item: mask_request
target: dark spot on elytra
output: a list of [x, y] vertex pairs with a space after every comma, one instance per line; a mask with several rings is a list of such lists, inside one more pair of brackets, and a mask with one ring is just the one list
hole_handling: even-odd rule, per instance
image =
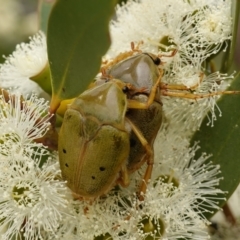
[[68, 152], [64, 149], [62, 149], [63, 153], [66, 154]]
[[69, 166], [66, 162], [65, 165], [66, 167], [70, 167]]
[[65, 92], [65, 88], [62, 88], [62, 92], [66, 93]]
[[105, 167], [100, 167], [99, 170], [101, 171], [105, 171]]
[[95, 176], [90, 177], [94, 180], [95, 178]]

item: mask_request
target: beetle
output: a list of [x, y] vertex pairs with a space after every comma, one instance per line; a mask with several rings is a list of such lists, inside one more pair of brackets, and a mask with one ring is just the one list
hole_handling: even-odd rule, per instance
[[151, 177], [154, 157], [153, 150], [153, 145], [157, 134], [161, 126], [163, 117], [162, 105], [160, 97], [160, 90], [159, 86], [162, 73], [158, 67], [161, 63], [160, 58], [152, 54], [146, 53], [140, 53], [119, 62], [110, 68], [106, 70], [106, 74], [114, 78], [119, 79], [124, 82], [133, 84], [134, 87], [145, 89], [145, 91], [128, 95], [128, 98], [145, 104], [145, 109], [129, 109], [126, 114], [126, 117], [137, 127], [144, 137], [151, 150], [151, 154], [149, 154], [145, 146], [140, 141], [138, 136], [132, 131], [130, 135], [130, 151], [128, 159], [127, 169], [129, 174], [137, 170], [147, 161], [148, 166], [146, 170], [144, 178], [145, 182], [142, 183], [139, 191], [145, 193], [146, 189], [146, 183]]
[[[129, 183], [126, 165], [130, 149], [130, 140], [129, 135], [132, 130], [136, 131], [132, 123], [125, 118], [128, 106], [127, 92], [133, 94], [137, 90], [131, 85], [118, 80], [114, 80], [103, 84], [96, 82], [95, 87], [87, 90], [74, 100], [65, 113], [62, 125], [59, 134], [59, 139], [58, 146], [60, 165], [63, 179], [67, 181], [68, 186], [76, 196], [86, 199], [92, 199], [107, 193], [116, 183], [126, 187]], [[137, 102], [130, 102], [135, 106], [139, 107]]]
[[127, 99], [121, 88], [117, 84], [107, 83], [88, 90], [81, 94], [68, 108], [64, 116], [64, 120], [59, 133], [59, 142], [58, 144], [60, 164], [63, 179], [67, 180], [67, 184], [75, 194], [87, 198], [96, 197], [108, 191], [117, 179], [119, 173], [127, 158], [129, 151], [129, 133], [130, 129], [125, 122], [125, 115], [127, 108]]
[[[203, 94], [194, 94], [187, 91], [194, 90], [198, 85], [193, 86], [189, 88], [183, 85], [177, 84], [168, 84], [160, 82], [163, 74], [159, 67], [161, 63], [161, 58], [153, 54], [139, 52], [134, 55], [132, 54], [113, 65], [109, 64], [110, 68], [106, 68], [102, 70], [103, 77], [106, 76], [109, 78], [116, 78], [126, 83], [130, 83], [137, 88], [144, 88], [145, 91], [128, 94], [128, 98], [145, 104], [145, 108], [139, 109], [128, 109], [126, 116], [142, 134], [151, 149], [150, 151], [146, 149], [145, 145], [139, 140], [141, 139], [133, 130], [130, 135], [130, 151], [127, 165], [127, 169], [129, 174], [137, 170], [146, 162], [148, 165], [143, 178], [144, 182], [140, 186], [139, 192], [146, 193], [146, 184], [151, 177], [154, 162], [153, 145], [157, 134], [162, 124], [164, 114], [162, 109], [161, 96], [172, 96], [192, 99], [196, 99], [214, 96], [224, 94], [233, 94], [240, 93], [237, 91], [227, 91]], [[176, 54], [176, 50], [175, 50], [167, 57], [171, 57]], [[200, 73], [200, 83], [203, 79], [204, 74]], [[178, 90], [177, 92], [170, 90]], [[148, 153], [152, 151], [152, 155]]]

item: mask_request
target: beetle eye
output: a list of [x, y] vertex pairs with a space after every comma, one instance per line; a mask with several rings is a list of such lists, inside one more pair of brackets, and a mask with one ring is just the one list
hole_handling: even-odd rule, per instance
[[129, 90], [130, 89], [126, 86], [125, 85], [122, 89], [123, 93], [127, 93]]
[[161, 61], [161, 59], [157, 57], [154, 59], [153, 60], [154, 64], [156, 65], [160, 65]]

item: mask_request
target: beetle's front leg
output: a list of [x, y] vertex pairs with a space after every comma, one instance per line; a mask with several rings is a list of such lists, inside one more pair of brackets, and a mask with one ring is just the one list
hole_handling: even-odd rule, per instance
[[155, 98], [157, 91], [160, 87], [160, 83], [163, 75], [163, 70], [161, 69], [159, 69], [159, 76], [156, 82], [152, 87], [149, 95], [147, 103], [146, 104], [148, 108], [153, 102]]
[[153, 102], [155, 98], [157, 90], [161, 87], [160, 86], [161, 79], [163, 75], [163, 71], [160, 70], [160, 74], [157, 81], [156, 82], [152, 87], [148, 98], [148, 101], [145, 103], [140, 102], [135, 100], [129, 99], [128, 100], [128, 108], [131, 109], [148, 109], [149, 107]]

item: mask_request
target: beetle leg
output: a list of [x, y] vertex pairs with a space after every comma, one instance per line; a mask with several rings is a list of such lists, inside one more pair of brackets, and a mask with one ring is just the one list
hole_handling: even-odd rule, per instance
[[152, 147], [150, 146], [148, 142], [145, 138], [141, 132], [130, 120], [126, 118], [126, 119], [130, 125], [132, 130], [138, 138], [141, 143], [146, 150], [146, 155], [145, 159], [147, 158], [147, 160], [145, 160], [147, 162], [147, 166], [148, 165], [144, 175], [143, 181], [140, 186], [138, 195], [140, 200], [143, 200], [143, 195], [142, 197], [141, 193], [145, 194], [146, 192], [147, 185], [146, 185], [151, 178], [152, 171], [153, 167], [154, 160]]
[[160, 83], [160, 89], [173, 90], [193, 90], [197, 88], [203, 80], [204, 76], [204, 73], [202, 72], [199, 77], [200, 79], [197, 84], [194, 85], [190, 87], [188, 87], [182, 84], [174, 84]]
[[[193, 99], [195, 100], [204, 98], [211, 97], [219, 95], [228, 94], [240, 94], [240, 91], [222, 91], [206, 93], [196, 93], [196, 94], [189, 92], [179, 92], [171, 91], [172, 90], [185, 90], [187, 91], [196, 89], [200, 84], [203, 81], [204, 73], [201, 73], [200, 76], [200, 81], [196, 85], [189, 87], [188, 87], [184, 85], [177, 85], [172, 84], [160, 83], [161, 94], [165, 96], [172, 96], [182, 98]], [[170, 88], [170, 91], [168, 91], [169, 90]]]
[[148, 100], [146, 104], [147, 104], [147, 108], [152, 104], [155, 98], [156, 93], [160, 85], [161, 80], [163, 75], [163, 70], [159, 69], [160, 74], [159, 75], [158, 79], [152, 88], [148, 98]]
[[172, 96], [182, 98], [193, 99], [195, 100], [210, 97], [219, 95], [228, 94], [240, 94], [240, 91], [222, 91], [210, 93], [202, 93], [204, 94], [199, 93], [193, 94], [194, 93], [182, 92], [176, 92], [164, 90], [161, 90], [162, 95], [167, 96]]
[[138, 42], [137, 46], [135, 46], [134, 42], [129, 43], [131, 44], [131, 48], [132, 52], [140, 52], [141, 54], [141, 50], [139, 48], [141, 47], [139, 46], [143, 44], [143, 41], [139, 41], [141, 42]]
[[142, 103], [136, 100], [128, 99], [127, 100], [127, 108], [132, 109], [147, 109], [148, 107], [146, 103]]
[[163, 54], [159, 54], [158, 56], [159, 58], [164, 57], [171, 57], [175, 56], [178, 50], [176, 49], [175, 49], [170, 53], [172, 54], [167, 55]]
[[153, 102], [155, 98], [156, 93], [159, 87], [160, 83], [163, 73], [163, 71], [160, 71], [160, 75], [159, 75], [158, 79], [152, 88], [148, 98], [148, 101], [146, 103], [142, 103], [138, 101], [130, 99], [128, 99], [128, 108], [137, 109], [148, 109], [149, 107]]
[[126, 167], [125, 163], [120, 172], [120, 176], [118, 180], [117, 179], [117, 184], [119, 184], [123, 187], [128, 187], [130, 183], [129, 176], [127, 169], [127, 165]]

